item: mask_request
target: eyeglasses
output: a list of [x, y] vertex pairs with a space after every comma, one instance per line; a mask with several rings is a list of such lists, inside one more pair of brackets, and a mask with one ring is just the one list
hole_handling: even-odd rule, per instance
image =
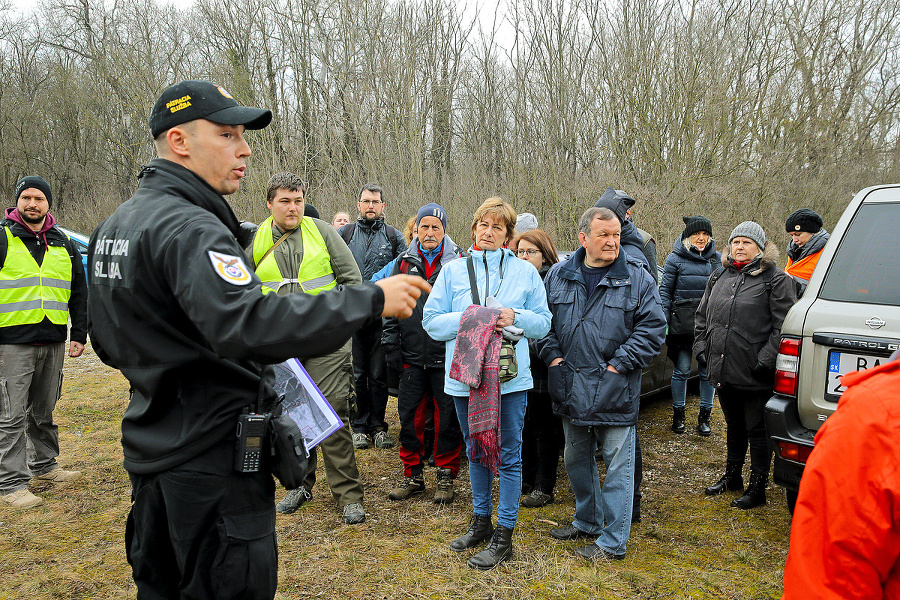
[[541, 251], [537, 249], [517, 249], [516, 255], [520, 257], [526, 254], [529, 256], [533, 256], [540, 253]]
[[380, 200], [359, 200], [359, 203], [365, 205], [377, 205], [382, 203], [384, 201]]

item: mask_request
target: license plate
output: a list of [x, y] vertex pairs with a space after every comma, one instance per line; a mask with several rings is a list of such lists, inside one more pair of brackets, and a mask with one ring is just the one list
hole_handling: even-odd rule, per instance
[[835, 350], [829, 350], [829, 364], [826, 385], [826, 397], [835, 401], [840, 398], [845, 389], [840, 382], [840, 377], [851, 372], [877, 367], [888, 358], [858, 354]]

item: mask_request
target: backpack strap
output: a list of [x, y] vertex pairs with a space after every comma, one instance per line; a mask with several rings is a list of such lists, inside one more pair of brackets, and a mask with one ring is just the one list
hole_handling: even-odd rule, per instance
[[353, 226], [346, 226], [341, 229], [340, 234], [345, 243], [349, 245], [355, 231], [357, 225], [356, 221], [355, 223], [349, 224]]
[[7, 257], [8, 249], [7, 227], [4, 225], [0, 225], [0, 270], [5, 263], [5, 258]]
[[385, 231], [390, 241], [392, 248], [392, 253], [395, 258], [398, 254], [398, 250], [399, 242], [402, 238], [402, 234], [395, 228], [389, 224], [385, 223]]

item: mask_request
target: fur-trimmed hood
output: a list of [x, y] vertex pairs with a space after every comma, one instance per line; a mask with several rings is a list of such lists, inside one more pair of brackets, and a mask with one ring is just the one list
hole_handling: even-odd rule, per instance
[[[763, 252], [753, 259], [749, 264], [745, 265], [742, 271], [752, 276], [757, 276], [763, 273], [767, 269], [776, 267], [780, 257], [780, 253], [777, 246], [771, 241], [767, 241]], [[738, 270], [734, 265], [734, 260], [730, 252], [730, 245], [727, 254], [723, 253], [721, 260], [724, 267]]]

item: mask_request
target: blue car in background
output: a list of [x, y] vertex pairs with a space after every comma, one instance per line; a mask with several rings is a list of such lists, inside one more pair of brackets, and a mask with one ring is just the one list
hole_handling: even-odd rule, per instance
[[87, 277], [87, 258], [89, 241], [89, 237], [85, 235], [59, 226], [58, 229], [68, 236], [75, 244], [81, 255], [86, 277]]

